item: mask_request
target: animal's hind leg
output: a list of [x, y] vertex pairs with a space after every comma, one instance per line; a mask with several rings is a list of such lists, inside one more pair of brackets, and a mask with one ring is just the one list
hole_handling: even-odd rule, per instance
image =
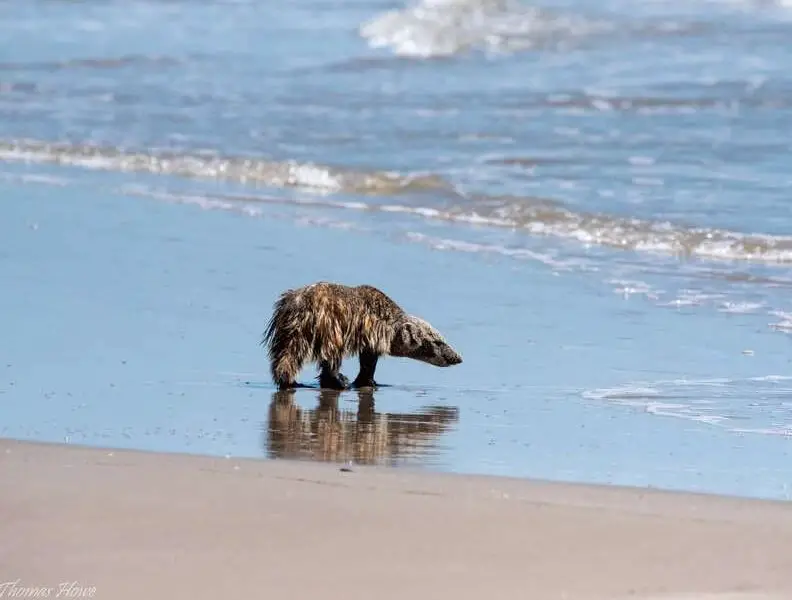
[[378, 361], [379, 355], [368, 350], [364, 350], [360, 354], [359, 360], [360, 364], [360, 370], [356, 378], [352, 384], [353, 388], [374, 387], [379, 386], [374, 379], [374, 375]]
[[331, 364], [329, 361], [322, 361], [320, 364], [320, 368], [319, 383], [321, 388], [337, 390], [343, 390], [349, 385], [349, 379], [340, 372], [340, 363], [336, 365]]
[[273, 379], [276, 384], [279, 391], [283, 391], [301, 387], [306, 387], [296, 382], [296, 375], [300, 370], [302, 366], [302, 361], [298, 359], [293, 359], [287, 354], [279, 352], [282, 356], [273, 361], [273, 365], [271, 370]]

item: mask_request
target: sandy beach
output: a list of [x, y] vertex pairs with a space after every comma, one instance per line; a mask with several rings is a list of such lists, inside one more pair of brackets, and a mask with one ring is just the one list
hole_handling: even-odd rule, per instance
[[219, 597], [338, 598], [479, 598], [484, 597], [560, 599], [673, 598], [792, 598], [792, 507], [786, 503], [613, 487], [560, 484], [484, 476], [434, 474], [356, 466], [345, 472], [336, 464], [281, 460], [264, 461], [91, 448], [4, 440], [0, 442], [3, 488], [0, 504], [4, 525], [0, 553], [0, 569], [8, 598], [14, 590], [69, 585], [72, 593], [115, 599], [153, 597], [202, 599]]

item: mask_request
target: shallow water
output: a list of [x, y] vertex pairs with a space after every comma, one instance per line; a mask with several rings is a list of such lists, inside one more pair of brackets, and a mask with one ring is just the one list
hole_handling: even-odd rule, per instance
[[[11, 2], [0, 18], [0, 271], [3, 324], [0, 435], [171, 450], [408, 465], [447, 470], [649, 485], [787, 498], [791, 431], [792, 229], [789, 214], [792, 49], [792, 9], [779, 2], [658, 0], [650, 3], [567, 1], [424, 0], [416, 3], [296, 1], [277, 9], [259, 2]], [[307, 389], [285, 398], [273, 395], [258, 337], [277, 292], [317, 278], [374, 283], [439, 327], [466, 357], [462, 366], [443, 370], [396, 360], [382, 361], [380, 379], [391, 384], [365, 400], [347, 392], [334, 399]]]

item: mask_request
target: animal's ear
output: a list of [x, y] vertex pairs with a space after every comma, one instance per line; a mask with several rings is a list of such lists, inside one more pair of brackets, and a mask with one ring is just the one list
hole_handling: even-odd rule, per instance
[[406, 356], [415, 351], [421, 346], [420, 332], [418, 326], [413, 322], [408, 319], [403, 321], [397, 326], [394, 337], [391, 353], [396, 356]]
[[406, 321], [401, 330], [401, 334], [405, 348], [409, 350], [414, 350], [418, 348], [421, 342], [420, 340], [419, 329], [417, 325], [411, 321]]

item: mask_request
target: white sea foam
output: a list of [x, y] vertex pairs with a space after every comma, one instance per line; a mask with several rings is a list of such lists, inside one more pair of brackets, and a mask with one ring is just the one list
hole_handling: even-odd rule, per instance
[[[147, 197], [167, 202], [191, 205], [207, 210], [223, 210], [235, 212], [254, 217], [261, 217], [264, 213], [263, 205], [289, 205], [296, 204], [309, 207], [313, 206], [324, 207], [328, 204], [309, 199], [293, 199], [287, 202], [280, 198], [263, 196], [249, 197], [220, 196], [193, 194], [175, 193], [150, 189], [145, 186], [129, 185], [117, 189], [118, 193]], [[296, 223], [346, 229], [360, 229], [354, 224], [347, 222], [323, 217], [302, 216], [294, 218]], [[266, 211], [268, 217], [272, 215], [271, 211]]]
[[[360, 171], [292, 161], [270, 161], [253, 158], [220, 156], [206, 153], [193, 154], [138, 152], [109, 147], [44, 142], [33, 140], [0, 141], [0, 160], [51, 163], [94, 169], [149, 173], [185, 177], [228, 180], [268, 187], [297, 188], [327, 199], [322, 206], [350, 209], [408, 214], [427, 219], [513, 229], [532, 235], [553, 237], [576, 241], [586, 246], [595, 245], [653, 254], [703, 258], [721, 261], [745, 261], [765, 263], [792, 263], [792, 236], [744, 233], [720, 229], [684, 226], [664, 221], [654, 221], [604, 214], [577, 212], [558, 202], [542, 198], [467, 196], [438, 174], [402, 174], [383, 171]], [[381, 201], [386, 197], [398, 197], [403, 194], [419, 194], [434, 206]], [[334, 200], [335, 194], [353, 194], [377, 198], [372, 201]], [[214, 200], [245, 201], [267, 201], [261, 198], [216, 196]], [[701, 299], [679, 298], [679, 304], [694, 303]]]
[[[335, 200], [328, 198], [317, 199], [301, 198], [268, 198], [264, 196], [224, 195], [218, 199], [234, 202], [267, 202], [312, 205], [319, 207], [374, 212], [397, 213], [416, 216], [426, 219], [494, 227], [518, 228], [533, 234], [582, 240], [599, 245], [612, 245], [629, 249], [646, 250], [650, 245], [652, 253], [679, 254], [679, 244], [691, 244], [686, 253], [711, 258], [727, 258], [720, 254], [709, 256], [706, 251], [694, 243], [700, 234], [691, 234], [694, 239], [687, 242], [684, 238], [685, 232], [673, 229], [664, 223], [654, 228], [652, 223], [644, 223], [641, 227], [645, 239], [637, 239], [641, 234], [636, 230], [632, 235], [635, 245], [610, 243], [606, 239], [624, 232], [621, 220], [603, 215], [590, 219], [562, 208], [555, 208], [542, 201], [522, 198], [522, 224], [506, 216], [498, 209], [487, 209], [479, 203], [475, 211], [467, 205], [445, 207], [445, 209], [397, 204], [383, 204]], [[738, 255], [736, 247], [729, 258], [767, 262], [792, 262], [792, 240], [769, 237], [769, 245], [787, 247], [791, 249], [782, 251], [766, 250], [769, 255]], [[673, 306], [696, 305], [723, 297], [719, 295], [683, 291], [678, 298], [668, 302]], [[618, 291], [626, 293], [647, 293], [648, 297], [657, 299], [657, 291], [624, 288]], [[534, 221], [528, 221], [527, 213], [533, 214]], [[578, 229], [573, 228], [573, 223], [577, 224]], [[727, 233], [736, 237], [740, 234]], [[757, 243], [751, 242], [753, 249]]]
[[[323, 207], [334, 204], [338, 207], [345, 208], [361, 208], [365, 206], [358, 203], [332, 203], [320, 202], [308, 198], [285, 201], [281, 198], [262, 196], [226, 196], [177, 193], [161, 191], [138, 185], [120, 186], [116, 191], [123, 194], [141, 196], [159, 200], [166, 202], [193, 205], [205, 210], [223, 210], [235, 212], [254, 217], [260, 217], [264, 214], [263, 205], [287, 205], [296, 204], [309, 207]], [[340, 229], [351, 230], [362, 230], [360, 226], [349, 222], [320, 216], [299, 216], [294, 219], [296, 223]], [[267, 217], [272, 214], [267, 211]]]
[[29, 173], [22, 174], [16, 173], [0, 172], [0, 179], [8, 182], [31, 183], [43, 184], [52, 186], [63, 187], [69, 184], [70, 180], [67, 178], [53, 176]]
[[783, 426], [762, 428], [731, 428], [730, 431], [737, 433], [749, 433], [778, 436], [792, 437], [792, 424], [788, 424]]
[[723, 302], [718, 309], [721, 312], [735, 314], [745, 314], [754, 313], [765, 306], [765, 304], [761, 302]]
[[126, 186], [118, 189], [118, 192], [129, 195], [137, 195], [144, 196], [163, 201], [173, 203], [192, 205], [205, 210], [226, 210], [240, 213], [255, 217], [261, 216], [262, 212], [262, 208], [247, 203], [210, 197], [194, 194], [175, 194], [151, 190], [138, 186]]
[[742, 379], [723, 378], [695, 380], [683, 379], [630, 383], [620, 386], [587, 390], [582, 393], [583, 398], [599, 402], [605, 402], [640, 410], [653, 416], [683, 419], [720, 427], [734, 433], [759, 433], [769, 435], [792, 435], [792, 403], [787, 400], [792, 394], [792, 389], [789, 385], [792, 376], [769, 375]]
[[[295, 205], [318, 208], [333, 208], [359, 211], [363, 210], [408, 213], [433, 218], [437, 216], [436, 210], [393, 205], [378, 206], [357, 202], [344, 202], [309, 198], [284, 198], [263, 196], [201, 195], [168, 192], [137, 185], [127, 185], [117, 189], [120, 193], [147, 197], [169, 202], [194, 205], [207, 210], [228, 210], [256, 217], [263, 215], [262, 205]], [[540, 262], [558, 270], [592, 269], [580, 261], [558, 259], [550, 253], [537, 252], [522, 248], [510, 248], [494, 244], [483, 244], [437, 237], [415, 232], [408, 232], [405, 236], [407, 240], [424, 244], [436, 250], [450, 250], [473, 253], [494, 254], [515, 258]], [[297, 222], [328, 227], [361, 230], [360, 226], [345, 222], [322, 217], [298, 217]]]
[[187, 177], [221, 179], [279, 187], [296, 187], [327, 194], [343, 191], [347, 192], [384, 194], [395, 193], [405, 189], [441, 189], [449, 187], [438, 176], [402, 175], [385, 172], [358, 172], [309, 163], [300, 163], [293, 161], [272, 161], [243, 157], [226, 157], [208, 153], [195, 154], [138, 152], [109, 147], [44, 142], [36, 140], [15, 140], [10, 142], [0, 142], [0, 160], [22, 162], [51, 163], [98, 170], [141, 172]]
[[782, 382], [787, 381], [792, 381], [792, 376], [772, 375], [765, 376], [759, 376], [750, 379], [753, 381]]
[[792, 313], [785, 312], [781, 311], [771, 311], [770, 314], [779, 318], [779, 321], [771, 324], [770, 325], [773, 329], [787, 333], [792, 333]]
[[644, 296], [650, 299], [657, 300], [663, 291], [655, 289], [650, 285], [642, 281], [632, 280], [612, 279], [607, 282], [614, 286], [614, 292], [626, 298], [635, 295]]
[[577, 39], [596, 33], [607, 31], [611, 25], [568, 14], [558, 14], [514, 0], [422, 0], [414, 4], [379, 15], [361, 26], [360, 33], [373, 48], [388, 48], [396, 55], [423, 58], [449, 56], [473, 49], [499, 53], [526, 50], [541, 47], [562, 47], [574, 44]]
[[526, 249], [505, 247], [500, 245], [475, 243], [466, 241], [435, 237], [415, 232], [410, 232], [406, 234], [408, 240], [424, 244], [436, 250], [450, 250], [473, 253], [495, 254], [539, 262], [560, 270], [569, 270], [583, 267], [580, 262], [558, 259], [548, 253], [537, 252]]
[[703, 292], [696, 290], [680, 290], [677, 294], [676, 298], [661, 304], [661, 306], [681, 307], [692, 306], [701, 306], [715, 300], [723, 298], [723, 294], [715, 294]]
[[612, 400], [629, 405], [643, 406], [646, 400], [659, 396], [661, 392], [657, 388], [646, 386], [642, 386], [637, 384], [610, 388], [600, 388], [592, 390], [587, 390], [582, 393], [583, 397], [587, 399], [598, 400]]

